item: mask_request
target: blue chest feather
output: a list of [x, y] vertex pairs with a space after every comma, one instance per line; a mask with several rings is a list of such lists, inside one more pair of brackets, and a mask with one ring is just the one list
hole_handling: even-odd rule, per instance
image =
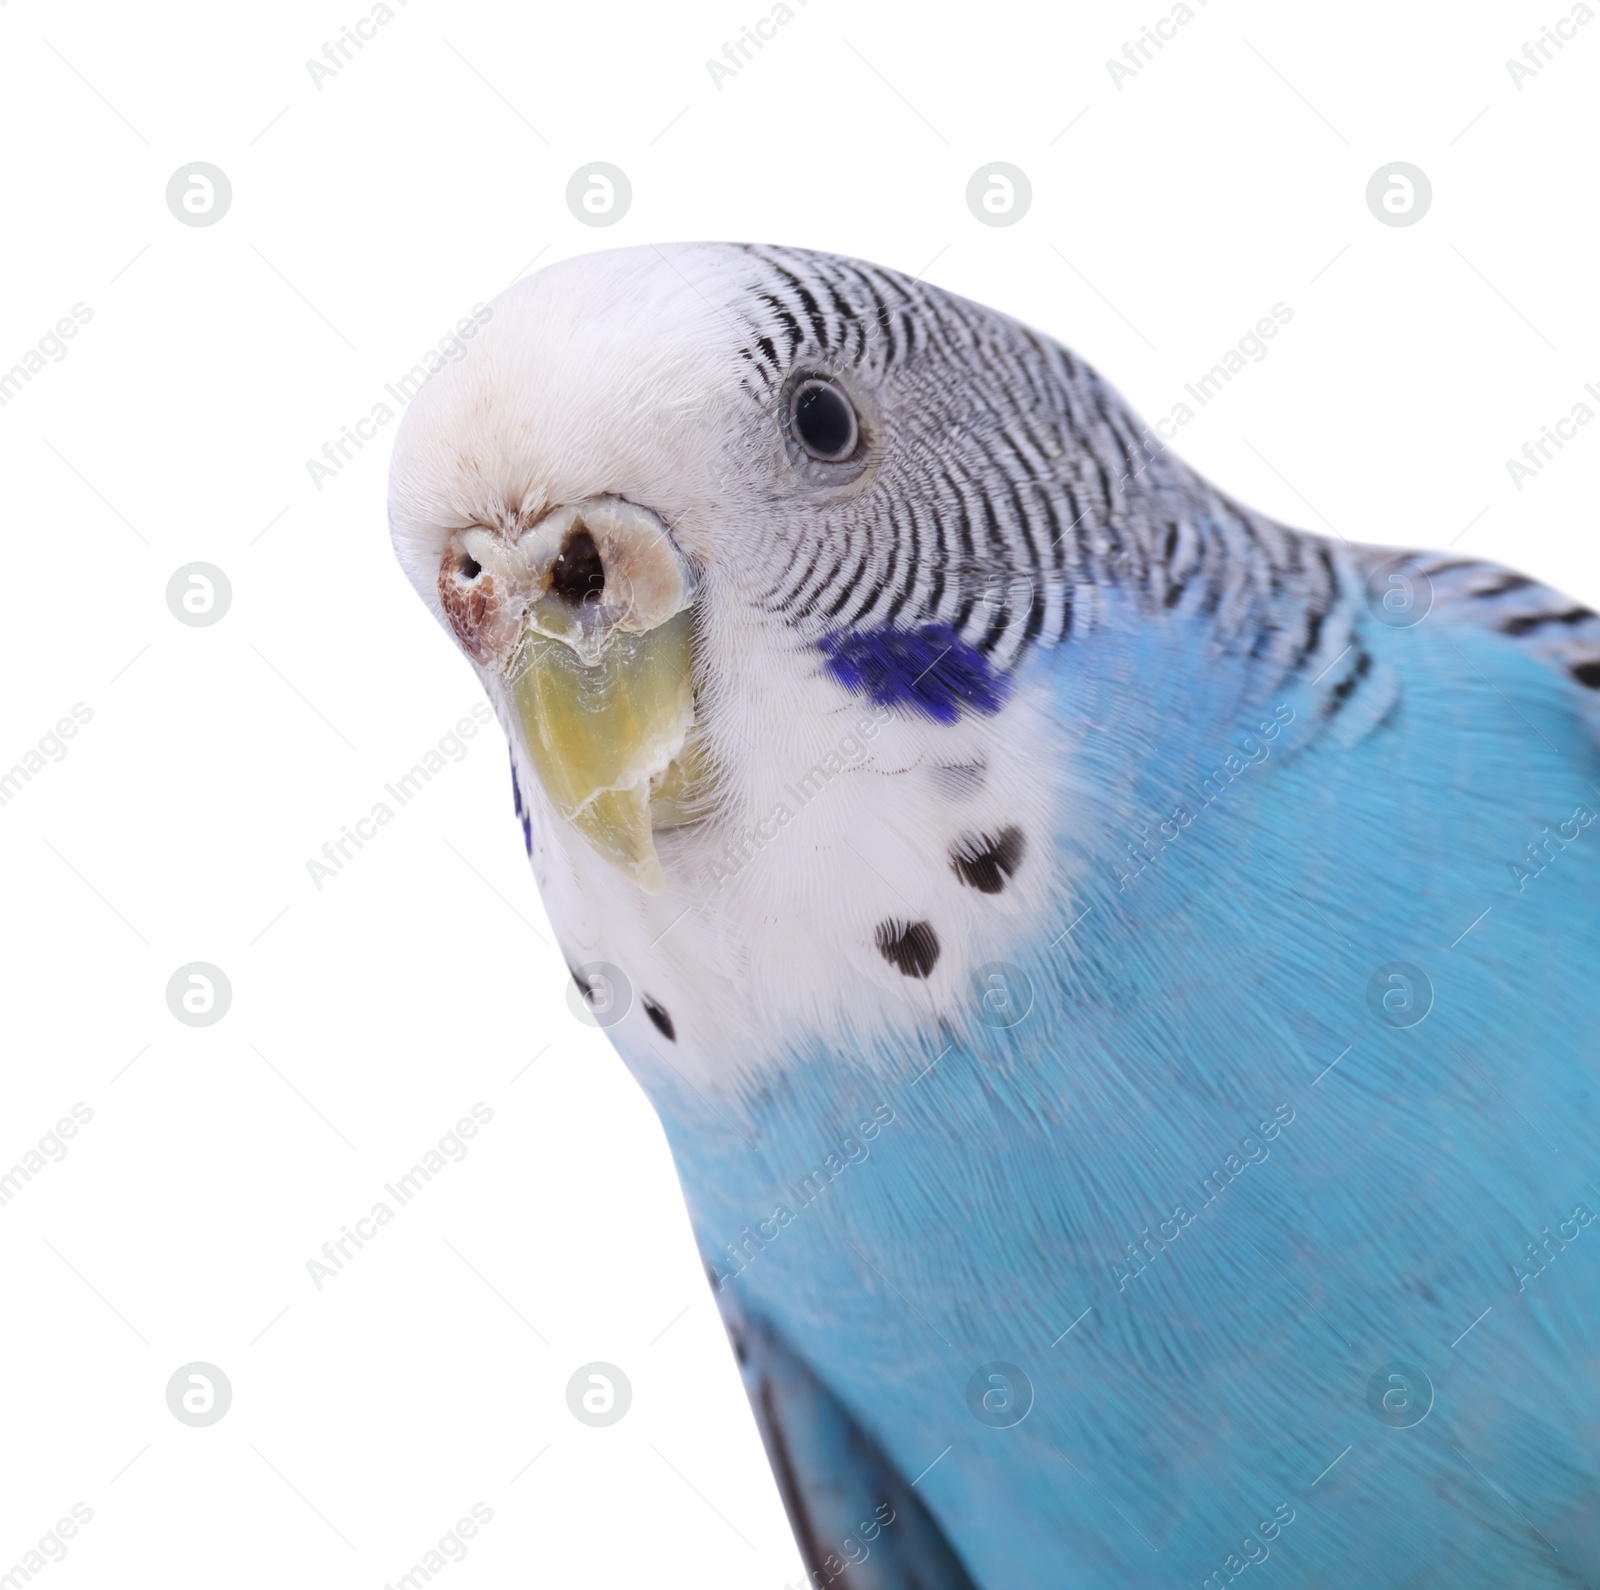
[[[1599, 1025], [1600, 762], [1562, 681], [1482, 633], [1417, 628], [1371, 642], [1403, 682], [1397, 711], [1355, 745], [1331, 744], [1307, 695], [1292, 695], [1290, 726], [1228, 781], [1196, 784], [1272, 707], [1244, 688], [1204, 726], [1174, 659], [1111, 644], [1059, 653], [1052, 685], [1060, 721], [1128, 727], [1079, 737], [1073, 753], [1085, 802], [1056, 840], [1085, 863], [1055, 925], [1020, 939], [1007, 957], [1032, 980], [1035, 1007], [1021, 1025], [926, 1032], [917, 1053], [846, 1032], [785, 1034], [790, 1064], [744, 1107], [749, 1141], [645, 1053], [628, 1056], [661, 1112], [725, 1310], [772, 1322], [909, 1478], [984, 1590], [1228, 1583], [1254, 1563], [1279, 1587], [1600, 1584], [1600, 1157], [1594, 1033]], [[910, 637], [841, 640], [829, 660], [889, 704], [916, 703]], [[934, 704], [957, 713], [966, 696], [944, 690]]]

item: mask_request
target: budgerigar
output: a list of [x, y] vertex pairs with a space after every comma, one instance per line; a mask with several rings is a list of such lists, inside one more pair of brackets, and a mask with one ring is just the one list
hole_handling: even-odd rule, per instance
[[666, 1126], [703, 1254], [812, 1583], [854, 1590], [1039, 1590], [1168, 1585], [1544, 1587], [1600, 1585], [1600, 974], [1600, 618], [1526, 578], [1465, 557], [1391, 553], [1288, 529], [1236, 503], [1183, 464], [1079, 358], [1012, 319], [885, 268], [799, 249], [715, 244], [612, 250], [552, 266], [503, 293], [466, 356], [435, 374], [404, 415], [390, 474], [391, 531], [404, 570], [472, 662], [509, 737], [516, 807], [537, 879], [572, 972]]

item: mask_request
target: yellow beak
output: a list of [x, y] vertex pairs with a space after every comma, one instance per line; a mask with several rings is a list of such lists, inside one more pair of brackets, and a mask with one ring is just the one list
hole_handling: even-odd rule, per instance
[[473, 662], [499, 676], [538, 779], [555, 810], [640, 887], [655, 894], [666, 886], [653, 834], [699, 816], [705, 797], [692, 681], [697, 575], [657, 513], [612, 494], [557, 506], [520, 534], [477, 524], [453, 534], [441, 557], [438, 586], [442, 614]]
[[587, 664], [567, 642], [533, 631], [526, 633], [510, 667], [510, 691], [526, 746], [544, 790], [559, 813], [585, 834], [593, 846], [648, 892], [659, 893], [666, 884], [654, 844], [654, 830], [687, 820], [696, 759], [688, 744], [695, 716], [691, 682], [693, 614], [686, 609], [646, 633], [616, 632], [596, 661]]

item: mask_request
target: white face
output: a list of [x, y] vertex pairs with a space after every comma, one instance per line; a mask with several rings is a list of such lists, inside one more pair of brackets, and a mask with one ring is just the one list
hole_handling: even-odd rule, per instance
[[[951, 381], [916, 322], [911, 286], [883, 272], [854, 281], [827, 258], [697, 245], [617, 251], [566, 262], [509, 289], [463, 359], [435, 373], [404, 415], [389, 483], [392, 536], [409, 578], [479, 671], [509, 737], [541, 887], [570, 963], [619, 966], [639, 996], [614, 1036], [630, 1055], [642, 1041], [675, 1049], [674, 1063], [723, 1080], [731, 1063], [759, 1069], [776, 1033], [925, 1029], [970, 994], [969, 979], [1045, 907], [1062, 776], [1029, 763], [1045, 706], [1035, 688], [1010, 691], [1005, 667], [1026, 644], [1049, 645], [1062, 618], [1065, 576], [1007, 506], [980, 517], [969, 450], [1004, 422], [996, 403]], [[984, 710], [913, 710], [921, 674], [875, 689], [848, 666], [857, 636], [930, 635], [995, 686]], [[954, 513], [925, 516], [940, 480], [960, 497]], [[644, 1021], [644, 996], [669, 1011], [673, 1036]], [[829, 271], [807, 283], [792, 273], [814, 258]], [[1045, 435], [1041, 453], [1059, 461], [1066, 449]]]
[[438, 609], [434, 586], [439, 554], [448, 531], [476, 524], [525, 530], [555, 507], [609, 494], [652, 506], [674, 520], [690, 554], [705, 554], [704, 527], [689, 523], [688, 509], [711, 500], [718, 484], [719, 448], [705, 445], [685, 451], [685, 436], [698, 428], [708, 442], [738, 431], [739, 381], [722, 352], [714, 311], [648, 249], [619, 251], [561, 264], [520, 282], [500, 296], [464, 360], [447, 364], [429, 380], [407, 412], [397, 440], [391, 475], [391, 524], [398, 555], [423, 597]]

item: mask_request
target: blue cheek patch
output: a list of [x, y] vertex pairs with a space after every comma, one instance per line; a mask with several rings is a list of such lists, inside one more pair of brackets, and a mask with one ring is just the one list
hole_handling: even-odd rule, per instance
[[513, 785], [515, 813], [522, 829], [526, 852], [531, 857], [531, 814], [525, 806], [521, 793], [513, 756], [511, 767], [511, 772]]
[[829, 675], [846, 690], [866, 697], [876, 705], [924, 716], [942, 724], [954, 724], [964, 710], [990, 716], [1002, 707], [1009, 687], [1008, 677], [994, 669], [985, 655], [965, 642], [949, 626], [934, 624], [911, 630], [883, 629], [826, 636], [818, 643]]

